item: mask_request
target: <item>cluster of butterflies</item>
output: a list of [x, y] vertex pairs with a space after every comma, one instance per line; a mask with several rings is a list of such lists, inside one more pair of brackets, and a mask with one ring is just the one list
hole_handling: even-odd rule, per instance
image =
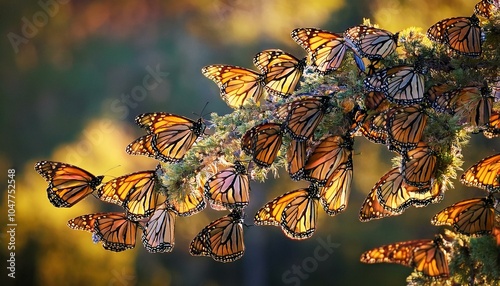
[[[201, 72], [218, 85], [222, 99], [231, 107], [237, 109], [259, 104], [267, 92], [269, 101], [281, 102], [274, 112], [273, 119], [259, 123], [238, 136], [243, 152], [238, 159], [219, 168], [198, 188], [186, 191], [179, 197], [172, 196], [161, 181], [163, 170], [160, 164], [157, 169], [129, 174], [103, 183], [104, 176], [95, 176], [81, 168], [60, 162], [40, 161], [34, 168], [49, 184], [47, 191], [50, 202], [57, 207], [70, 207], [90, 194], [104, 201], [123, 206], [125, 213], [98, 213], [81, 216], [68, 221], [70, 228], [91, 231], [95, 242], [102, 241], [105, 249], [119, 251], [135, 247], [137, 227], [143, 229], [142, 242], [149, 252], [171, 252], [174, 246], [174, 224], [177, 216], [190, 216], [206, 208], [205, 198], [214, 209], [228, 209], [229, 213], [207, 225], [191, 242], [189, 251], [193, 255], [208, 256], [219, 262], [232, 262], [244, 255], [243, 224], [244, 210], [249, 203], [250, 182], [248, 158], [260, 168], [270, 167], [279, 156], [283, 143], [288, 142], [286, 169], [293, 180], [308, 180], [309, 187], [287, 192], [264, 205], [254, 216], [255, 225], [276, 225], [291, 239], [307, 239], [315, 232], [318, 204], [332, 217], [346, 210], [353, 174], [352, 153], [355, 135], [361, 135], [374, 142], [383, 144], [402, 155], [401, 165], [391, 170], [378, 181], [361, 208], [360, 220], [364, 221], [400, 214], [410, 206], [422, 207], [442, 200], [444, 190], [437, 177], [438, 153], [425, 143], [424, 130], [432, 112], [446, 113], [459, 117], [462, 124], [483, 132], [488, 137], [500, 136], [499, 113], [492, 108], [495, 97], [487, 84], [456, 88], [448, 85], [436, 86], [425, 92], [425, 80], [428, 69], [423, 63], [375, 69], [398, 48], [398, 34], [366, 25], [357, 25], [339, 34], [315, 28], [297, 28], [290, 35], [307, 53], [307, 57], [301, 60], [279, 49], [268, 49], [257, 54], [252, 60], [259, 71], [236, 66], [219, 64], [204, 67]], [[195, 144], [210, 135], [205, 134], [206, 124], [202, 118], [195, 120], [169, 113], [158, 112], [138, 115], [135, 122], [147, 132], [127, 146], [126, 152], [132, 155], [143, 155], [165, 163], [175, 164], [181, 162]], [[364, 104], [341, 108], [336, 96], [340, 89], [325, 90], [294, 95], [306, 65], [323, 75], [330, 74], [341, 68], [346, 52], [351, 53], [357, 67], [366, 75]], [[477, 16], [489, 18], [498, 10], [498, 1], [484, 0], [477, 4], [474, 16], [444, 19], [429, 28], [427, 35], [433, 41], [444, 44], [456, 54], [474, 57], [481, 55], [482, 33]], [[418, 265], [416, 269], [430, 276], [440, 276], [447, 267], [441, 256], [439, 239], [397, 244], [365, 254], [364, 262], [393, 262], [409, 265]], [[491, 195], [477, 201], [454, 205], [437, 215], [433, 223], [453, 225], [458, 232], [469, 231], [471, 235], [491, 233], [492, 229], [484, 229], [483, 216], [478, 221], [470, 220], [469, 212], [483, 208], [485, 213], [495, 212], [496, 199]], [[497, 192], [499, 171], [497, 166], [485, 173], [489, 162], [473, 169], [463, 182], [486, 188], [492, 193]], [[326, 122], [330, 114], [341, 112], [344, 119], [341, 127], [318, 136], [319, 127]], [[399, 255], [401, 247], [407, 254], [403, 260]], [[371, 63], [365, 73], [365, 60]], [[488, 214], [488, 224], [494, 215]], [[429, 263], [429, 255], [435, 259]]]
[[[487, 235], [493, 235], [500, 247], [500, 214], [498, 209], [500, 198], [494, 197], [500, 190], [500, 154], [495, 154], [481, 160], [467, 169], [461, 176], [461, 182], [466, 185], [483, 189], [488, 192], [488, 196], [463, 200], [449, 206], [437, 213], [431, 220], [432, 224], [438, 226], [445, 225], [453, 227], [455, 232], [472, 237]], [[448, 264], [450, 249], [450, 243], [439, 234], [433, 239], [425, 239], [401, 242], [386, 245], [364, 252], [361, 256], [360, 261], [366, 263], [378, 263], [383, 262], [400, 264], [411, 267], [427, 276], [434, 277], [449, 277], [450, 272]]]

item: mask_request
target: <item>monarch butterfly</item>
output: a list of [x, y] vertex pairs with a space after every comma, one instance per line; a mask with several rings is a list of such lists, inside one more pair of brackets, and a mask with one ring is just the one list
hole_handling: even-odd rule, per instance
[[376, 191], [378, 201], [383, 208], [392, 212], [401, 213], [409, 207], [409, 206], [424, 207], [431, 203], [436, 203], [442, 200], [443, 196], [443, 190], [440, 183], [435, 183], [420, 187], [412, 186], [404, 182], [403, 174], [400, 171], [398, 167], [392, 169], [384, 175], [381, 178], [374, 187]]
[[75, 166], [65, 163], [50, 161], [40, 161], [35, 164], [35, 169], [49, 184], [47, 190], [48, 199], [55, 207], [70, 207], [86, 197], [88, 195], [94, 192], [101, 183], [104, 177], [105, 176], [95, 176], [87, 171]]
[[379, 60], [384, 58], [396, 50], [399, 34], [399, 33], [394, 34], [386, 30], [381, 29], [364, 25], [359, 25], [347, 29], [344, 33], [344, 37], [347, 45], [359, 53], [361, 57], [367, 58], [370, 60]]
[[483, 134], [488, 138], [492, 138], [500, 136], [500, 113], [493, 111], [492, 112], [489, 121], [486, 125], [486, 127], [484, 131], [483, 129]]
[[479, 20], [475, 14], [470, 17], [460, 17], [448, 18], [440, 21], [430, 27], [427, 32], [428, 38], [439, 43], [445, 43], [454, 51], [460, 54], [473, 57], [479, 56], [481, 53], [481, 28], [479, 25]]
[[178, 216], [185, 217], [193, 215], [202, 211], [206, 206], [203, 195], [203, 188], [194, 188], [194, 189], [177, 193], [169, 192], [166, 201], [168, 208], [172, 211]]
[[207, 180], [204, 186], [204, 192], [205, 196], [211, 203], [224, 206], [226, 208], [246, 207], [249, 202], [249, 179], [245, 167], [241, 162], [237, 161], [232, 165], [220, 171]]
[[131, 143], [126, 147], [126, 152], [131, 155], [139, 155], [146, 156], [162, 161], [164, 160], [163, 156], [153, 145], [153, 140], [156, 135], [154, 134], [148, 134], [138, 138]]
[[470, 167], [462, 174], [461, 178], [461, 182], [468, 186], [471, 186], [479, 188], [484, 189], [490, 192], [498, 192], [500, 189], [500, 153], [484, 158], [475, 164]]
[[102, 241], [104, 249], [118, 252], [133, 248], [135, 247], [137, 228], [138, 223], [128, 219], [125, 213], [108, 212], [110, 213], [98, 213], [83, 215], [72, 219], [68, 221], [68, 225], [71, 229], [88, 231], [92, 233], [94, 242]]
[[427, 122], [427, 116], [424, 112], [424, 109], [419, 105], [412, 105], [405, 107], [397, 108], [393, 109], [387, 122], [387, 127], [389, 142], [399, 150], [404, 150], [416, 147], [417, 143], [421, 140], [423, 132]]
[[424, 90], [424, 74], [427, 70], [419, 65], [413, 66], [402, 65], [381, 70], [367, 77], [364, 81], [365, 86], [369, 92], [370, 91], [383, 92], [387, 99], [391, 102], [401, 105], [407, 105], [419, 103], [423, 100]]
[[308, 238], [312, 236], [316, 227], [317, 208], [319, 199], [318, 189], [315, 185], [311, 185], [306, 189], [299, 189], [288, 192], [280, 196], [269, 202], [256, 213], [254, 220], [256, 225], [269, 225], [280, 226], [285, 235], [292, 239], [300, 240]]
[[458, 232], [463, 234], [477, 236], [491, 233], [495, 224], [495, 208], [498, 203], [496, 199], [490, 196], [485, 198], [474, 198], [461, 201], [450, 206], [444, 209], [438, 213], [432, 218], [431, 223], [437, 226], [444, 225], [452, 226]]
[[201, 117], [197, 122], [182, 116], [162, 112], [158, 113], [148, 113], [142, 114], [136, 117], [136, 123], [142, 128], [146, 129], [149, 134], [154, 134], [150, 137], [142, 137], [128, 145], [126, 151], [130, 154], [138, 154], [149, 153], [151, 149], [155, 152], [149, 155], [161, 161], [175, 163], [180, 161], [195, 142], [198, 137], [204, 133], [205, 125]]
[[136, 221], [150, 216], [154, 211], [159, 200], [160, 196], [158, 181], [156, 174], [156, 170], [150, 170], [133, 173], [119, 177], [107, 182], [100, 187], [97, 192], [98, 197], [103, 201], [113, 203], [124, 207], [130, 220]]
[[293, 180], [300, 180], [304, 173], [304, 168], [306, 157], [307, 141], [298, 141], [292, 139], [286, 154], [287, 160], [287, 169], [290, 176]]
[[281, 147], [283, 133], [281, 124], [273, 123], [263, 123], [253, 127], [245, 133], [241, 140], [242, 148], [244, 152], [253, 157], [253, 161], [258, 165], [262, 167], [269, 167], [275, 160]]
[[190, 245], [190, 254], [194, 256], [211, 256], [215, 261], [222, 262], [232, 262], [242, 257], [244, 253], [245, 249], [243, 237], [243, 212], [239, 209], [234, 209], [228, 214], [212, 222], [203, 229], [192, 241]]
[[264, 89], [264, 76], [252, 70], [241, 67], [228, 65], [215, 64], [203, 67], [202, 70], [203, 75], [216, 83], [220, 89], [220, 94], [223, 100], [232, 108], [239, 108], [245, 105], [248, 101], [250, 99], [257, 103], [262, 97]]
[[331, 216], [335, 216], [346, 209], [348, 202], [353, 173], [353, 167], [351, 161], [347, 161], [347, 162], [340, 164], [333, 172], [326, 183], [325, 187], [321, 188], [320, 193], [320, 201], [326, 213]]
[[453, 114], [454, 109], [451, 105], [451, 95], [450, 91], [454, 88], [448, 84], [438, 84], [429, 88], [427, 92], [427, 104], [437, 111], [436, 112]]
[[485, 18], [490, 18], [499, 10], [500, 6], [500, 4], [498, 0], [482, 0], [475, 5], [474, 12], [475, 15], [481, 16]]
[[261, 52], [256, 55], [253, 60], [254, 64], [264, 75], [266, 84], [265, 88], [270, 94], [285, 97], [291, 95], [294, 91], [302, 75], [305, 65], [305, 59], [299, 60], [292, 55], [279, 49], [269, 49]]
[[326, 113], [330, 112], [332, 107], [329, 96], [316, 96], [310, 95], [301, 97], [299, 99], [285, 105], [278, 110], [278, 117], [285, 118], [285, 122], [284, 127], [286, 132], [289, 133], [293, 140], [304, 141], [312, 137], [316, 128], [320, 123]]
[[385, 129], [386, 122], [385, 113], [373, 113], [368, 115], [367, 115], [359, 129], [359, 132], [367, 139], [372, 142], [379, 144], [386, 144], [388, 140], [388, 135]]
[[428, 146], [423, 142], [419, 142], [416, 148], [411, 150], [407, 151], [402, 165], [402, 171], [404, 176], [405, 182], [413, 186], [422, 187], [429, 184], [429, 183], [434, 176], [436, 171], [437, 158], [434, 151]]
[[364, 263], [370, 263], [370, 264], [383, 262], [400, 264], [409, 267], [411, 267], [427, 276], [434, 277], [449, 277], [449, 270], [447, 258], [447, 253], [444, 247], [443, 239], [439, 234], [433, 239], [425, 239], [399, 242], [378, 247], [365, 252], [361, 256], [360, 261]]
[[401, 209], [399, 212], [388, 210], [381, 205], [378, 199], [377, 190], [377, 184], [369, 193], [363, 203], [359, 213], [359, 220], [362, 222], [366, 222], [375, 219], [379, 219], [387, 217], [392, 216], [400, 215], [402, 213]]
[[291, 31], [291, 36], [294, 41], [307, 51], [312, 64], [320, 73], [325, 74], [337, 70], [340, 66], [344, 57], [346, 49], [345, 42], [342, 35], [341, 35], [324, 30], [313, 28], [298, 28]]
[[385, 96], [383, 92], [370, 91], [372, 92], [367, 93], [364, 100], [365, 107], [369, 110], [377, 111], [380, 112], [386, 109], [387, 109], [389, 103]]
[[329, 135], [321, 140], [319, 143], [314, 149], [311, 154], [307, 159], [304, 168], [304, 177], [305, 179], [315, 183], [320, 186], [324, 186], [332, 174], [339, 165], [344, 163], [351, 162], [352, 164], [352, 147], [353, 143], [351, 138], [334, 135]]
[[486, 87], [481, 88], [474, 86], [466, 87], [457, 90], [451, 91], [449, 95], [450, 99], [450, 103], [453, 107], [453, 112], [462, 119], [462, 122], [474, 127], [483, 127], [489, 122], [492, 110], [493, 99], [488, 88]]
[[175, 243], [174, 232], [174, 228], [176, 216], [174, 212], [168, 209], [167, 204], [164, 203], [157, 206], [151, 217], [146, 222], [142, 236], [142, 242], [147, 251], [152, 253], [165, 252], [172, 252]]

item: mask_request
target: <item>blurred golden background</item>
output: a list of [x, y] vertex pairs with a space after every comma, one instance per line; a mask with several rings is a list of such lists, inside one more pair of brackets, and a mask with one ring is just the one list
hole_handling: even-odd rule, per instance
[[[319, 211], [319, 225], [315, 235], [306, 241], [293, 241], [286, 238], [277, 227], [244, 226], [246, 251], [242, 259], [228, 264], [218, 263], [209, 258], [189, 256], [188, 249], [190, 241], [208, 222], [224, 214], [208, 209], [194, 216], [177, 220], [175, 232], [176, 246], [171, 254], [150, 254], [142, 247], [139, 237], [135, 249], [119, 253], [107, 252], [98, 244], [93, 244], [90, 234], [69, 229], [66, 224], [69, 219], [87, 213], [120, 209], [91, 197], [69, 209], [55, 209], [46, 198], [46, 182], [32, 169], [37, 160], [54, 160], [75, 164], [97, 175], [104, 174], [108, 179], [135, 171], [151, 169], [157, 165], [153, 159], [126, 155], [124, 147], [142, 133], [132, 119], [142, 112], [164, 111], [191, 117], [209, 101], [208, 111], [223, 114], [232, 112], [220, 98], [217, 86], [200, 73], [201, 66], [220, 63], [252, 67], [251, 59], [259, 51], [269, 48], [280, 48], [301, 57], [306, 53], [290, 39], [289, 33], [296, 27], [318, 27], [338, 33], [367, 19], [393, 32], [412, 26], [427, 28], [442, 18], [471, 15], [475, 2], [470, 0], [437, 1], [359, 0], [355, 1], [323, 0], [302, 1], [292, 0], [245, 1], [241, 0], [135, 1], [73, 1], [42, 0], [38, 2], [2, 1], [1, 34], [1, 119], [0, 164], [4, 177], [1, 190], [6, 190], [7, 169], [16, 168], [16, 279], [7, 278], [8, 236], [5, 229], [7, 222], [7, 194], [2, 191], [0, 220], [3, 230], [1, 234], [2, 280], [14, 285], [300, 285], [402, 285], [412, 269], [388, 264], [368, 265], [359, 263], [359, 255], [367, 249], [396, 241], [433, 237], [441, 229], [430, 224], [430, 219], [437, 211], [461, 199], [482, 195], [481, 191], [467, 188], [456, 182], [456, 189], [448, 191], [443, 202], [423, 209], [410, 208], [401, 216], [363, 223], [358, 221], [358, 211], [366, 195], [375, 183], [391, 166], [392, 155], [385, 148], [356, 137], [353, 187], [348, 209], [334, 219]], [[252, 183], [252, 198], [245, 221], [251, 226], [254, 212], [275, 196], [303, 185], [291, 181], [285, 172], [280, 179], [269, 179], [266, 184]], [[488, 155], [499, 152], [500, 140], [488, 140], [479, 134], [472, 136], [471, 144], [464, 151], [465, 167]], [[314, 257], [315, 250], [329, 240], [337, 245], [323, 262]], [[302, 267], [301, 275], [293, 273], [294, 265]], [[144, 82], [147, 75], [155, 81]]]

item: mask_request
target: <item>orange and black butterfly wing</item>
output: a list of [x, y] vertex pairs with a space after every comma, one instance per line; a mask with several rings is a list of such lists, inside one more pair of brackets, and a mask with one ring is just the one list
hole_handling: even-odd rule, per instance
[[318, 207], [319, 195], [317, 187], [312, 184], [308, 189], [298, 190], [295, 197], [284, 207], [281, 218], [281, 226], [284, 233], [290, 238], [300, 240], [309, 238], [314, 234], [316, 227], [316, 220]]
[[258, 103], [263, 94], [264, 88], [264, 77], [258, 73], [248, 69], [236, 66], [215, 64], [207, 66], [202, 69], [203, 75], [212, 80], [217, 84], [220, 89], [221, 96], [228, 105], [233, 108], [239, 108], [248, 103], [250, 99], [254, 102]]
[[292, 139], [288, 148], [286, 156], [287, 158], [287, 169], [290, 176], [293, 180], [300, 180], [304, 173], [304, 169], [306, 157], [307, 141], [297, 141]]
[[382, 246], [368, 251], [361, 255], [360, 261], [366, 263], [394, 263], [403, 265], [408, 267], [412, 267], [425, 275], [432, 277], [445, 277], [449, 276], [449, 271], [446, 253], [441, 246], [441, 245], [434, 240], [428, 239], [424, 239], [420, 240], [417, 240], [401, 242]]
[[500, 8], [500, 3], [496, 0], [482, 0], [475, 5], [474, 12], [477, 15], [488, 19], [492, 17]]
[[95, 176], [85, 170], [72, 165], [59, 162], [49, 161], [40, 161], [35, 164], [35, 169], [49, 184], [47, 190], [49, 200], [55, 207], [70, 207], [72, 206], [96, 190], [96, 188], [102, 183], [103, 176]]
[[375, 219], [379, 219], [387, 217], [392, 216], [400, 215], [402, 213], [388, 210], [381, 205], [378, 199], [377, 190], [378, 183], [369, 193], [363, 203], [359, 213], [359, 220], [362, 222], [366, 222]]
[[344, 57], [346, 49], [345, 41], [341, 35], [324, 30], [313, 28], [299, 28], [292, 31], [291, 35], [295, 42], [296, 42], [307, 51], [312, 65], [321, 73], [325, 74], [337, 70], [340, 66]]
[[304, 178], [309, 181], [313, 182], [319, 186], [324, 186], [329, 178], [337, 167], [344, 163], [352, 162], [352, 147], [353, 143], [351, 138], [334, 135], [330, 135], [322, 139], [309, 156], [304, 167]]
[[285, 130], [291, 135], [292, 139], [299, 141], [305, 141], [312, 137], [316, 128], [330, 108], [329, 97], [325, 96], [310, 96], [308, 97], [304, 97], [288, 104], [286, 111], [287, 111], [287, 115], [285, 123]]
[[94, 241], [103, 241], [103, 247], [107, 250], [118, 252], [133, 248], [135, 247], [137, 228], [137, 222], [132, 221], [127, 218], [126, 214], [122, 213], [97, 213], [77, 217], [68, 221], [68, 225], [71, 229], [90, 231], [93, 235]]
[[416, 147], [418, 142], [420, 142], [427, 122], [427, 116], [419, 105], [412, 105], [410, 106], [396, 109], [391, 115], [388, 121], [388, 125], [387, 126], [390, 143], [399, 150], [407, 150]]
[[486, 157], [470, 167], [462, 174], [461, 178], [461, 182], [468, 186], [478, 187], [479, 188], [484, 189], [490, 192], [496, 192], [500, 191], [500, 153], [490, 156]]
[[347, 162], [340, 164], [333, 172], [328, 179], [325, 186], [321, 189], [320, 196], [320, 201], [326, 213], [331, 216], [335, 216], [346, 209], [348, 202], [353, 173], [353, 167], [351, 161], [347, 161]]
[[153, 134], [148, 134], [138, 138], [131, 143], [126, 147], [126, 152], [131, 155], [138, 155], [147, 156], [158, 160], [162, 160], [162, 159], [159, 155], [158, 151], [153, 147], [153, 138], [157, 135]]
[[493, 138], [500, 136], [500, 113], [498, 112], [492, 111], [488, 122], [486, 125], [486, 127], [483, 131], [484, 136], [490, 139]]
[[174, 212], [177, 216], [184, 217], [190, 216], [200, 212], [205, 209], [206, 205], [203, 195], [203, 189], [197, 189], [190, 190], [185, 192], [180, 192], [174, 196], [171, 192], [167, 197], [166, 201], [168, 208]]
[[255, 65], [265, 76], [266, 90], [271, 94], [286, 97], [290, 95], [294, 92], [302, 74], [305, 64], [305, 60], [299, 60], [292, 55], [279, 49], [269, 49], [261, 52], [256, 55], [253, 60]]
[[428, 29], [427, 36], [434, 41], [447, 44], [451, 49], [460, 54], [474, 57], [481, 55], [481, 28], [479, 25], [479, 20], [475, 14], [470, 17], [459, 17], [449, 18], [439, 21]]
[[362, 57], [367, 58], [372, 61], [381, 60], [396, 50], [399, 33], [394, 34], [386, 30], [363, 25], [359, 25], [347, 29], [344, 33], [347, 45], [357, 52]]
[[172, 252], [175, 243], [174, 230], [176, 216], [174, 212], [168, 209], [166, 204], [160, 204], [155, 210], [152, 215], [145, 224], [144, 231], [142, 235], [142, 242], [147, 251], [152, 253], [167, 252]]
[[276, 123], [262, 123], [252, 128], [245, 133], [241, 141], [243, 151], [253, 157], [253, 161], [258, 165], [262, 167], [268, 167], [273, 163], [277, 156], [282, 144], [283, 131], [281, 125]]
[[429, 184], [431, 180], [435, 175], [437, 158], [435, 152], [428, 146], [423, 142], [419, 142], [416, 148], [413, 149], [406, 152], [406, 156], [402, 165], [402, 172], [404, 176], [405, 182], [410, 185], [418, 187], [422, 187]]
[[222, 262], [232, 262], [242, 257], [244, 253], [245, 249], [243, 237], [243, 215], [240, 210], [233, 210], [231, 213], [212, 222], [203, 229], [193, 240], [190, 245], [190, 253], [195, 256], [211, 256], [215, 261]]
[[249, 202], [249, 179], [244, 166], [238, 161], [232, 166], [220, 171], [207, 180], [204, 187], [204, 192], [205, 196], [212, 204], [221, 205], [227, 208], [246, 207]]
[[156, 158], [163, 161], [175, 163], [180, 161], [195, 142], [197, 138], [203, 134], [206, 127], [201, 118], [197, 122], [182, 116], [167, 113], [156, 112], [158, 113], [148, 113], [142, 114], [136, 117], [136, 123], [142, 128], [146, 129], [149, 134], [154, 134], [150, 144]]
[[491, 233], [495, 224], [495, 215], [494, 202], [492, 198], [474, 198], [458, 202], [442, 210], [433, 217], [431, 221], [433, 225], [446, 225], [453, 226], [456, 231], [463, 234], [476, 236], [477, 235], [482, 235]]
[[120, 205], [126, 209], [129, 219], [136, 221], [150, 216], [154, 211], [158, 202], [160, 193], [157, 185], [156, 170], [152, 170], [150, 171], [142, 171], [122, 176], [107, 182], [100, 188], [97, 193], [99, 198], [104, 201]]

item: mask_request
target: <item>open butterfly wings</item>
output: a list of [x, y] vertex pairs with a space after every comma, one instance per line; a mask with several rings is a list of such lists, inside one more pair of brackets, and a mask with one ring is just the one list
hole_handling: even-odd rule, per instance
[[444, 209], [435, 215], [431, 220], [432, 224], [439, 226], [440, 225], [447, 225], [452, 226], [457, 232], [468, 235], [477, 236], [491, 233], [495, 225], [495, 207], [498, 203], [496, 199], [488, 197], [486, 198], [476, 198], [464, 200], [454, 204]]
[[244, 253], [245, 249], [243, 237], [243, 215], [241, 210], [235, 209], [231, 213], [220, 218], [212, 222], [203, 229], [192, 241], [190, 245], [190, 254], [196, 256], [211, 256], [215, 261], [222, 262], [232, 262], [242, 257]]
[[453, 50], [460, 54], [475, 57], [481, 55], [481, 46], [482, 42], [481, 37], [481, 28], [479, 25], [479, 20], [475, 14], [470, 17], [459, 17], [449, 18], [439, 21], [428, 29], [427, 35], [430, 39], [439, 43], [445, 43]]
[[142, 171], [122, 176], [107, 182], [99, 188], [97, 195], [101, 200], [119, 205], [125, 208], [130, 219], [135, 221], [144, 218], [149, 217], [153, 212], [158, 202], [160, 195], [157, 184], [156, 170], [149, 171]]
[[425, 81], [424, 70], [422, 67], [416, 67], [403, 65], [384, 69], [379, 71], [367, 77], [364, 81], [365, 86], [368, 91], [382, 92], [390, 102], [402, 105], [407, 105], [419, 103], [424, 99], [424, 85]]
[[311, 62], [311, 65], [316, 67], [316, 70], [323, 74], [325, 74], [337, 70], [340, 66], [344, 57], [346, 49], [345, 42], [342, 35], [319, 29], [313, 28], [299, 28], [292, 31], [291, 36], [294, 41], [307, 51]]
[[252, 70], [236, 66], [215, 64], [217, 65], [214, 65], [205, 66], [202, 70], [203, 75], [212, 80], [218, 85], [222, 99], [232, 108], [240, 108], [249, 102], [249, 99], [256, 103], [261, 99], [264, 91], [264, 76]]
[[288, 192], [280, 196], [269, 202], [256, 213], [254, 220], [256, 225], [269, 225], [280, 226], [285, 235], [290, 238], [299, 240], [311, 237], [315, 231], [316, 225], [317, 210], [320, 196], [318, 188], [313, 185], [306, 189], [299, 189]]
[[292, 55], [279, 49], [269, 49], [261, 52], [256, 55], [253, 60], [254, 64], [265, 76], [266, 89], [270, 94], [288, 98], [295, 90], [297, 85], [298, 84], [305, 66], [305, 60], [299, 60]]
[[386, 245], [367, 251], [361, 255], [360, 261], [366, 263], [395, 263], [414, 268], [417, 271], [421, 272], [425, 275], [432, 277], [449, 277], [449, 270], [447, 257], [447, 253], [442, 245], [442, 238], [438, 237], [433, 240], [429, 239], [415, 240], [402, 242]]
[[481, 160], [467, 169], [461, 177], [461, 182], [468, 186], [478, 187], [479, 188], [484, 189], [490, 192], [496, 192], [500, 191], [500, 154], [494, 154], [496, 155], [489, 156]]
[[35, 164], [35, 169], [49, 184], [47, 190], [48, 199], [55, 207], [70, 207], [86, 197], [88, 195], [94, 192], [101, 183], [104, 176], [95, 176], [87, 171], [75, 166], [65, 163], [50, 161], [40, 161]]
[[158, 112], [160, 113], [150, 113], [142, 114], [136, 117], [136, 123], [142, 128], [147, 129], [148, 135], [139, 138], [127, 146], [126, 152], [133, 155], [146, 155], [165, 162], [175, 163], [180, 161], [195, 142], [199, 136], [203, 134], [206, 127], [201, 118], [197, 122], [182, 116], [167, 113]]
[[173, 249], [175, 243], [174, 230], [176, 216], [174, 212], [168, 209], [167, 204], [161, 204], [156, 209], [145, 225], [142, 240], [143, 244], [147, 251], [152, 253], [171, 252]]
[[394, 34], [386, 30], [381, 29], [364, 25], [359, 25], [347, 29], [344, 33], [344, 37], [347, 45], [357, 52], [362, 57], [367, 58], [370, 60], [379, 60], [384, 58], [396, 50], [399, 33]]
[[68, 221], [68, 226], [73, 229], [78, 230], [84, 230], [92, 233], [95, 237], [97, 241], [102, 241], [105, 249], [117, 252], [124, 251], [124, 250], [134, 248], [135, 246], [137, 231], [137, 222], [132, 221], [127, 218], [126, 214], [122, 213], [98, 213], [85, 215], [77, 217]]

